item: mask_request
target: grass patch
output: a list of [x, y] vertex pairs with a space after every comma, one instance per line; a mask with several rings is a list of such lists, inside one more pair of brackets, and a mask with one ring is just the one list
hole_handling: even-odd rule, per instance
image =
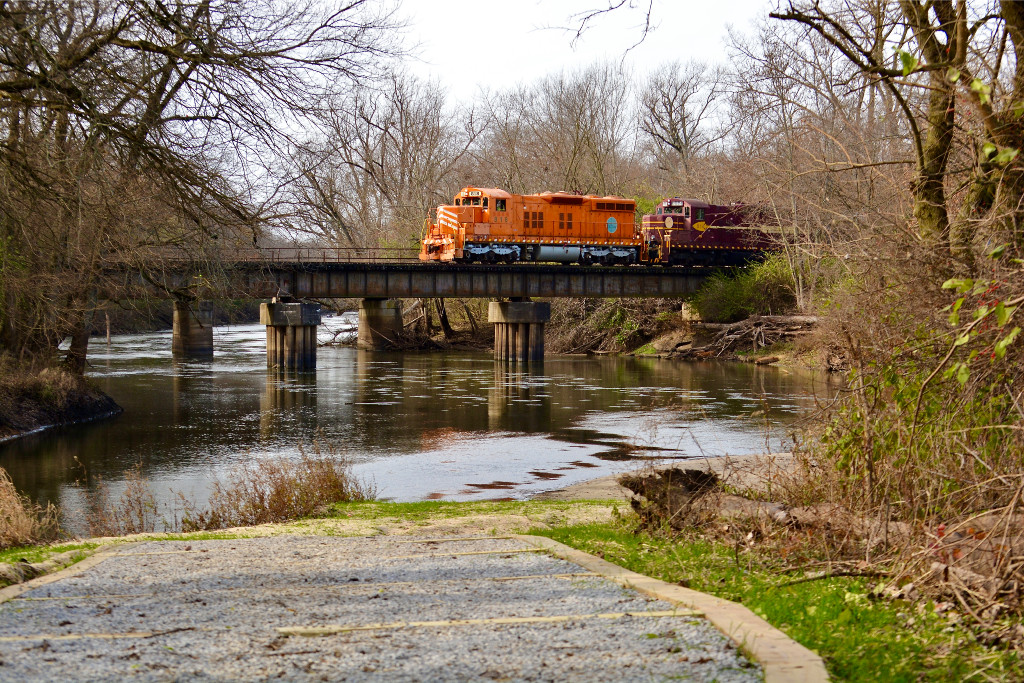
[[642, 574], [742, 603], [793, 638], [821, 655], [835, 681], [1024, 680], [1024, 669], [1017, 653], [987, 647], [978, 642], [971, 631], [954, 623], [955, 617], [935, 612], [934, 604], [872, 599], [867, 581], [863, 578], [841, 577], [784, 585], [805, 577], [803, 572], [784, 571], [727, 545], [698, 539], [673, 541], [646, 534], [634, 534], [624, 520], [609, 523], [566, 527], [530, 532], [546, 536]]
[[429, 521], [479, 515], [516, 515], [531, 516], [570, 511], [581, 506], [608, 507], [608, 501], [534, 501], [488, 501], [470, 502], [430, 501], [406, 503], [400, 503], [381, 501], [357, 501], [333, 504], [330, 509], [330, 517], [368, 520], [399, 517], [408, 521]]
[[0, 563], [9, 563], [22, 562], [35, 563], [42, 562], [55, 555], [71, 551], [87, 551], [95, 549], [101, 544], [94, 542], [81, 542], [46, 546], [24, 546], [10, 548], [0, 551]]

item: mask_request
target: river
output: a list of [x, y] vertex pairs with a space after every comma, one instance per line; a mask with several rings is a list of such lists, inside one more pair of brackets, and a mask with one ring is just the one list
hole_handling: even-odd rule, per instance
[[[688, 460], [708, 456], [785, 450], [789, 433], [806, 414], [835, 391], [835, 384], [821, 374], [734, 363], [691, 363], [651, 358], [600, 356], [549, 356], [541, 366], [524, 370], [499, 366], [487, 352], [463, 351], [400, 353], [370, 352], [342, 346], [319, 347], [316, 374], [284, 376], [265, 368], [265, 328], [257, 324], [216, 327], [213, 360], [180, 362], [171, 358], [170, 332], [119, 336], [91, 342], [89, 377], [125, 409], [117, 418], [41, 432], [0, 446], [0, 461], [20, 491], [37, 501], [58, 503], [72, 529], [87, 507], [87, 494], [103, 482], [115, 496], [123, 484], [125, 471], [137, 466], [153, 487], [161, 506], [172, 507], [176, 492], [204, 501], [211, 482], [245, 461], [274, 456], [294, 457], [317, 442], [347, 456], [356, 475], [374, 486], [379, 497], [397, 500], [521, 498], [654, 461]], [[327, 318], [321, 339], [332, 329], [346, 334], [355, 327], [353, 318]]]

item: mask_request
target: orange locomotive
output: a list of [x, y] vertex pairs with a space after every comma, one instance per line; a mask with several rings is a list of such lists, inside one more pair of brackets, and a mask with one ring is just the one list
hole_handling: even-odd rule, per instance
[[453, 204], [437, 207], [436, 222], [430, 225], [423, 240], [419, 258], [425, 261], [492, 262], [541, 262], [623, 264], [636, 263], [642, 258], [643, 241], [634, 221], [635, 201], [626, 198], [548, 192], [534, 195], [518, 195], [494, 188], [466, 187], [456, 194]]

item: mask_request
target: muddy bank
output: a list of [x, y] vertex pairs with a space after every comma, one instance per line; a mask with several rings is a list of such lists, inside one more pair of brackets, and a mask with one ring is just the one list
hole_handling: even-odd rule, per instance
[[[697, 458], [677, 464], [713, 472], [726, 484], [735, 490], [750, 491], [762, 491], [768, 489], [782, 477], [791, 473], [795, 463], [791, 453], [766, 454]], [[633, 494], [619, 483], [621, 473], [578, 483], [558, 490], [545, 492], [533, 497], [538, 500], [557, 500], [561, 501], [584, 500], [628, 500]], [[636, 471], [652, 471], [657, 468], [647, 465]]]
[[49, 368], [37, 373], [14, 373], [0, 376], [0, 442], [9, 441], [47, 428], [85, 422], [117, 415], [122, 412], [122, 408], [111, 398], [93, 386], [86, 380], [60, 369]]

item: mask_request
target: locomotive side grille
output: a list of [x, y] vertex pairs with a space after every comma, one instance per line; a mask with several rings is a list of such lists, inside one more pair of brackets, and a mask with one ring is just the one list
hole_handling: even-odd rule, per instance
[[597, 211], [633, 211], [633, 207], [625, 203], [601, 202], [596, 202], [595, 205]]

